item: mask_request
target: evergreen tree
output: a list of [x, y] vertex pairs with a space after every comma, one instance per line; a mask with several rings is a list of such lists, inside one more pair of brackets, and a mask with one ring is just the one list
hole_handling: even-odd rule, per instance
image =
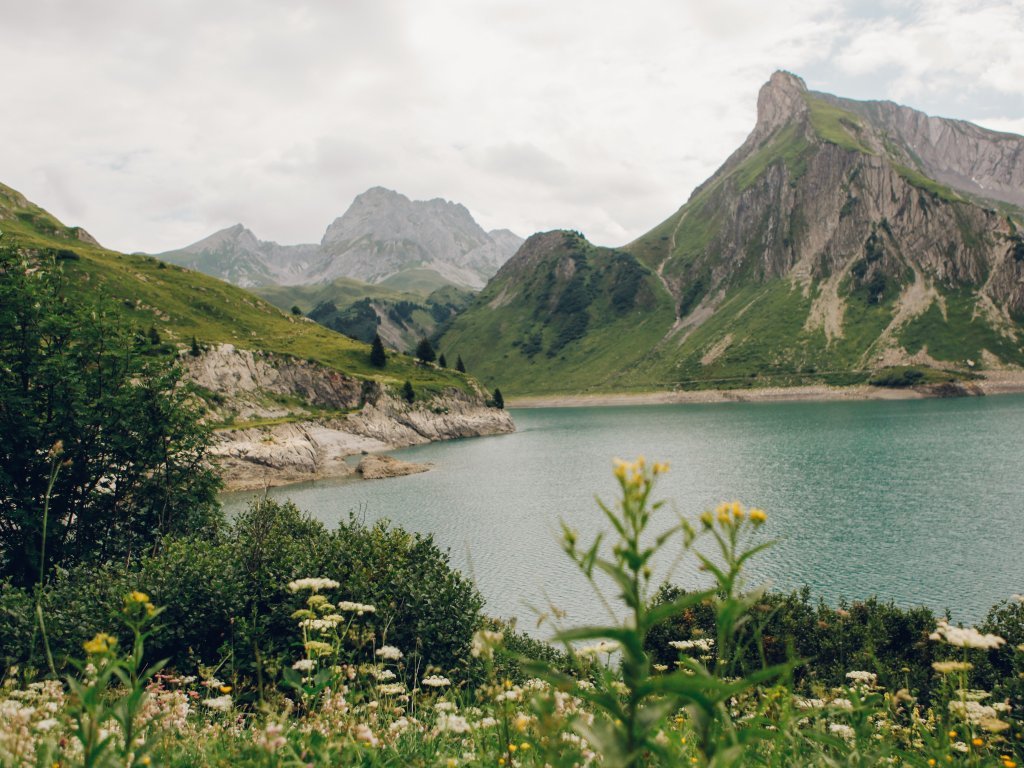
[[443, 353], [438, 357], [438, 362], [439, 366], [443, 368], [447, 368], [447, 362], [444, 354]]
[[198, 344], [197, 340], [194, 335], [191, 340], [190, 352], [190, 356], [197, 357], [201, 356], [201, 350]]
[[460, 354], [458, 355], [456, 365], [456, 370], [462, 373], [466, 373], [466, 369]]
[[493, 403], [495, 408], [502, 409], [504, 408], [504, 401], [503, 396], [499, 388], [495, 388], [493, 394]]
[[412, 385], [410, 381], [406, 380], [403, 385], [402, 392], [402, 397], [410, 404], [414, 403], [415, 395]]
[[374, 367], [381, 368], [385, 367], [387, 358], [383, 344], [379, 334], [375, 334], [372, 342], [370, 356], [370, 362]]
[[161, 343], [161, 338], [158, 331], [155, 326], [151, 325], [148, 331], [148, 335], [149, 343], [153, 346], [159, 346]]
[[415, 352], [416, 358], [425, 363], [433, 363], [436, 359], [436, 354], [429, 340], [425, 337], [420, 339]]
[[293, 316], [300, 316], [303, 314], [301, 309], [298, 305], [293, 305], [290, 311]]

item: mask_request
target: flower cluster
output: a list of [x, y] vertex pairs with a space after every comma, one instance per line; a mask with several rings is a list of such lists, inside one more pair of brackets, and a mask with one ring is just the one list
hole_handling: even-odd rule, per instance
[[993, 634], [984, 634], [971, 627], [965, 628], [952, 626], [942, 619], [938, 624], [936, 630], [929, 635], [929, 639], [945, 642], [956, 647], [979, 649], [996, 649], [1006, 643], [1005, 639]]

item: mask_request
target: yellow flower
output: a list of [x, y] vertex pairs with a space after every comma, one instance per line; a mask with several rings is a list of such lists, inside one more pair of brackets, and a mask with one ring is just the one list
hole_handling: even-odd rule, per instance
[[455, 758], [448, 758], [446, 762], [447, 768], [455, 768], [458, 764], [457, 759]]
[[700, 518], [702, 525], [706, 528], [711, 528], [713, 524], [713, 518], [711, 512], [706, 511], [701, 514]]
[[520, 749], [525, 751], [531, 749], [531, 745], [527, 742], [522, 742], [520, 745]]
[[976, 737], [972, 739], [972, 744], [976, 747], [981, 747], [984, 743], [984, 742], [980, 737]]
[[129, 600], [138, 603], [146, 603], [151, 600], [147, 594], [140, 591], [133, 591], [128, 596]]
[[222, 685], [219, 690], [223, 693], [226, 694], [231, 692], [232, 690], [232, 686], [228, 685]]
[[731, 505], [731, 511], [733, 516], [738, 520], [743, 518], [745, 513], [743, 508], [739, 501], [734, 501]]
[[514, 744], [509, 744], [507, 748], [510, 753], [513, 752], [517, 751], [518, 747]]
[[752, 508], [749, 513], [749, 517], [752, 523], [756, 525], [761, 525], [766, 521], [767, 517], [766, 513], [761, 508]]
[[92, 640], [87, 641], [83, 644], [85, 652], [90, 655], [97, 654], [105, 654], [116, 646], [117, 642], [116, 638], [106, 633], [97, 633]]
[[954, 739], [952, 738], [957, 738], [958, 734], [956, 730], [950, 730], [948, 733], [949, 738]]
[[656, 462], [653, 466], [652, 470], [654, 475], [658, 475], [663, 474], [668, 472], [670, 468], [669, 462]]

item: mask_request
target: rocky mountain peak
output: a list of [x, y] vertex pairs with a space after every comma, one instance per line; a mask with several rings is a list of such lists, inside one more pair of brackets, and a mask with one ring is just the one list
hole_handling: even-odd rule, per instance
[[757, 105], [757, 123], [756, 132], [766, 134], [785, 124], [795, 117], [803, 115], [808, 110], [805, 96], [807, 89], [804, 80], [794, 74], [781, 70], [773, 73], [768, 82], [763, 85], [759, 93]]

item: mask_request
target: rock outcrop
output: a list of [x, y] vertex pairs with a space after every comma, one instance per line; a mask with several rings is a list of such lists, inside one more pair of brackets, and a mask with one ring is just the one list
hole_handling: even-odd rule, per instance
[[[249, 489], [352, 474], [354, 470], [347, 462], [348, 457], [441, 440], [509, 433], [516, 429], [508, 412], [485, 405], [483, 395], [453, 388], [413, 406], [375, 382], [357, 380], [316, 363], [221, 345], [200, 355], [180, 354], [189, 378], [209, 395], [213, 419], [244, 421], [284, 419], [284, 423], [216, 430], [212, 453], [229, 490]], [[329, 419], [316, 415], [324, 409], [350, 412]]]
[[402, 461], [386, 455], [371, 455], [361, 459], [355, 471], [365, 479], [370, 480], [391, 478], [426, 472], [431, 468], [431, 464], [408, 462]]

